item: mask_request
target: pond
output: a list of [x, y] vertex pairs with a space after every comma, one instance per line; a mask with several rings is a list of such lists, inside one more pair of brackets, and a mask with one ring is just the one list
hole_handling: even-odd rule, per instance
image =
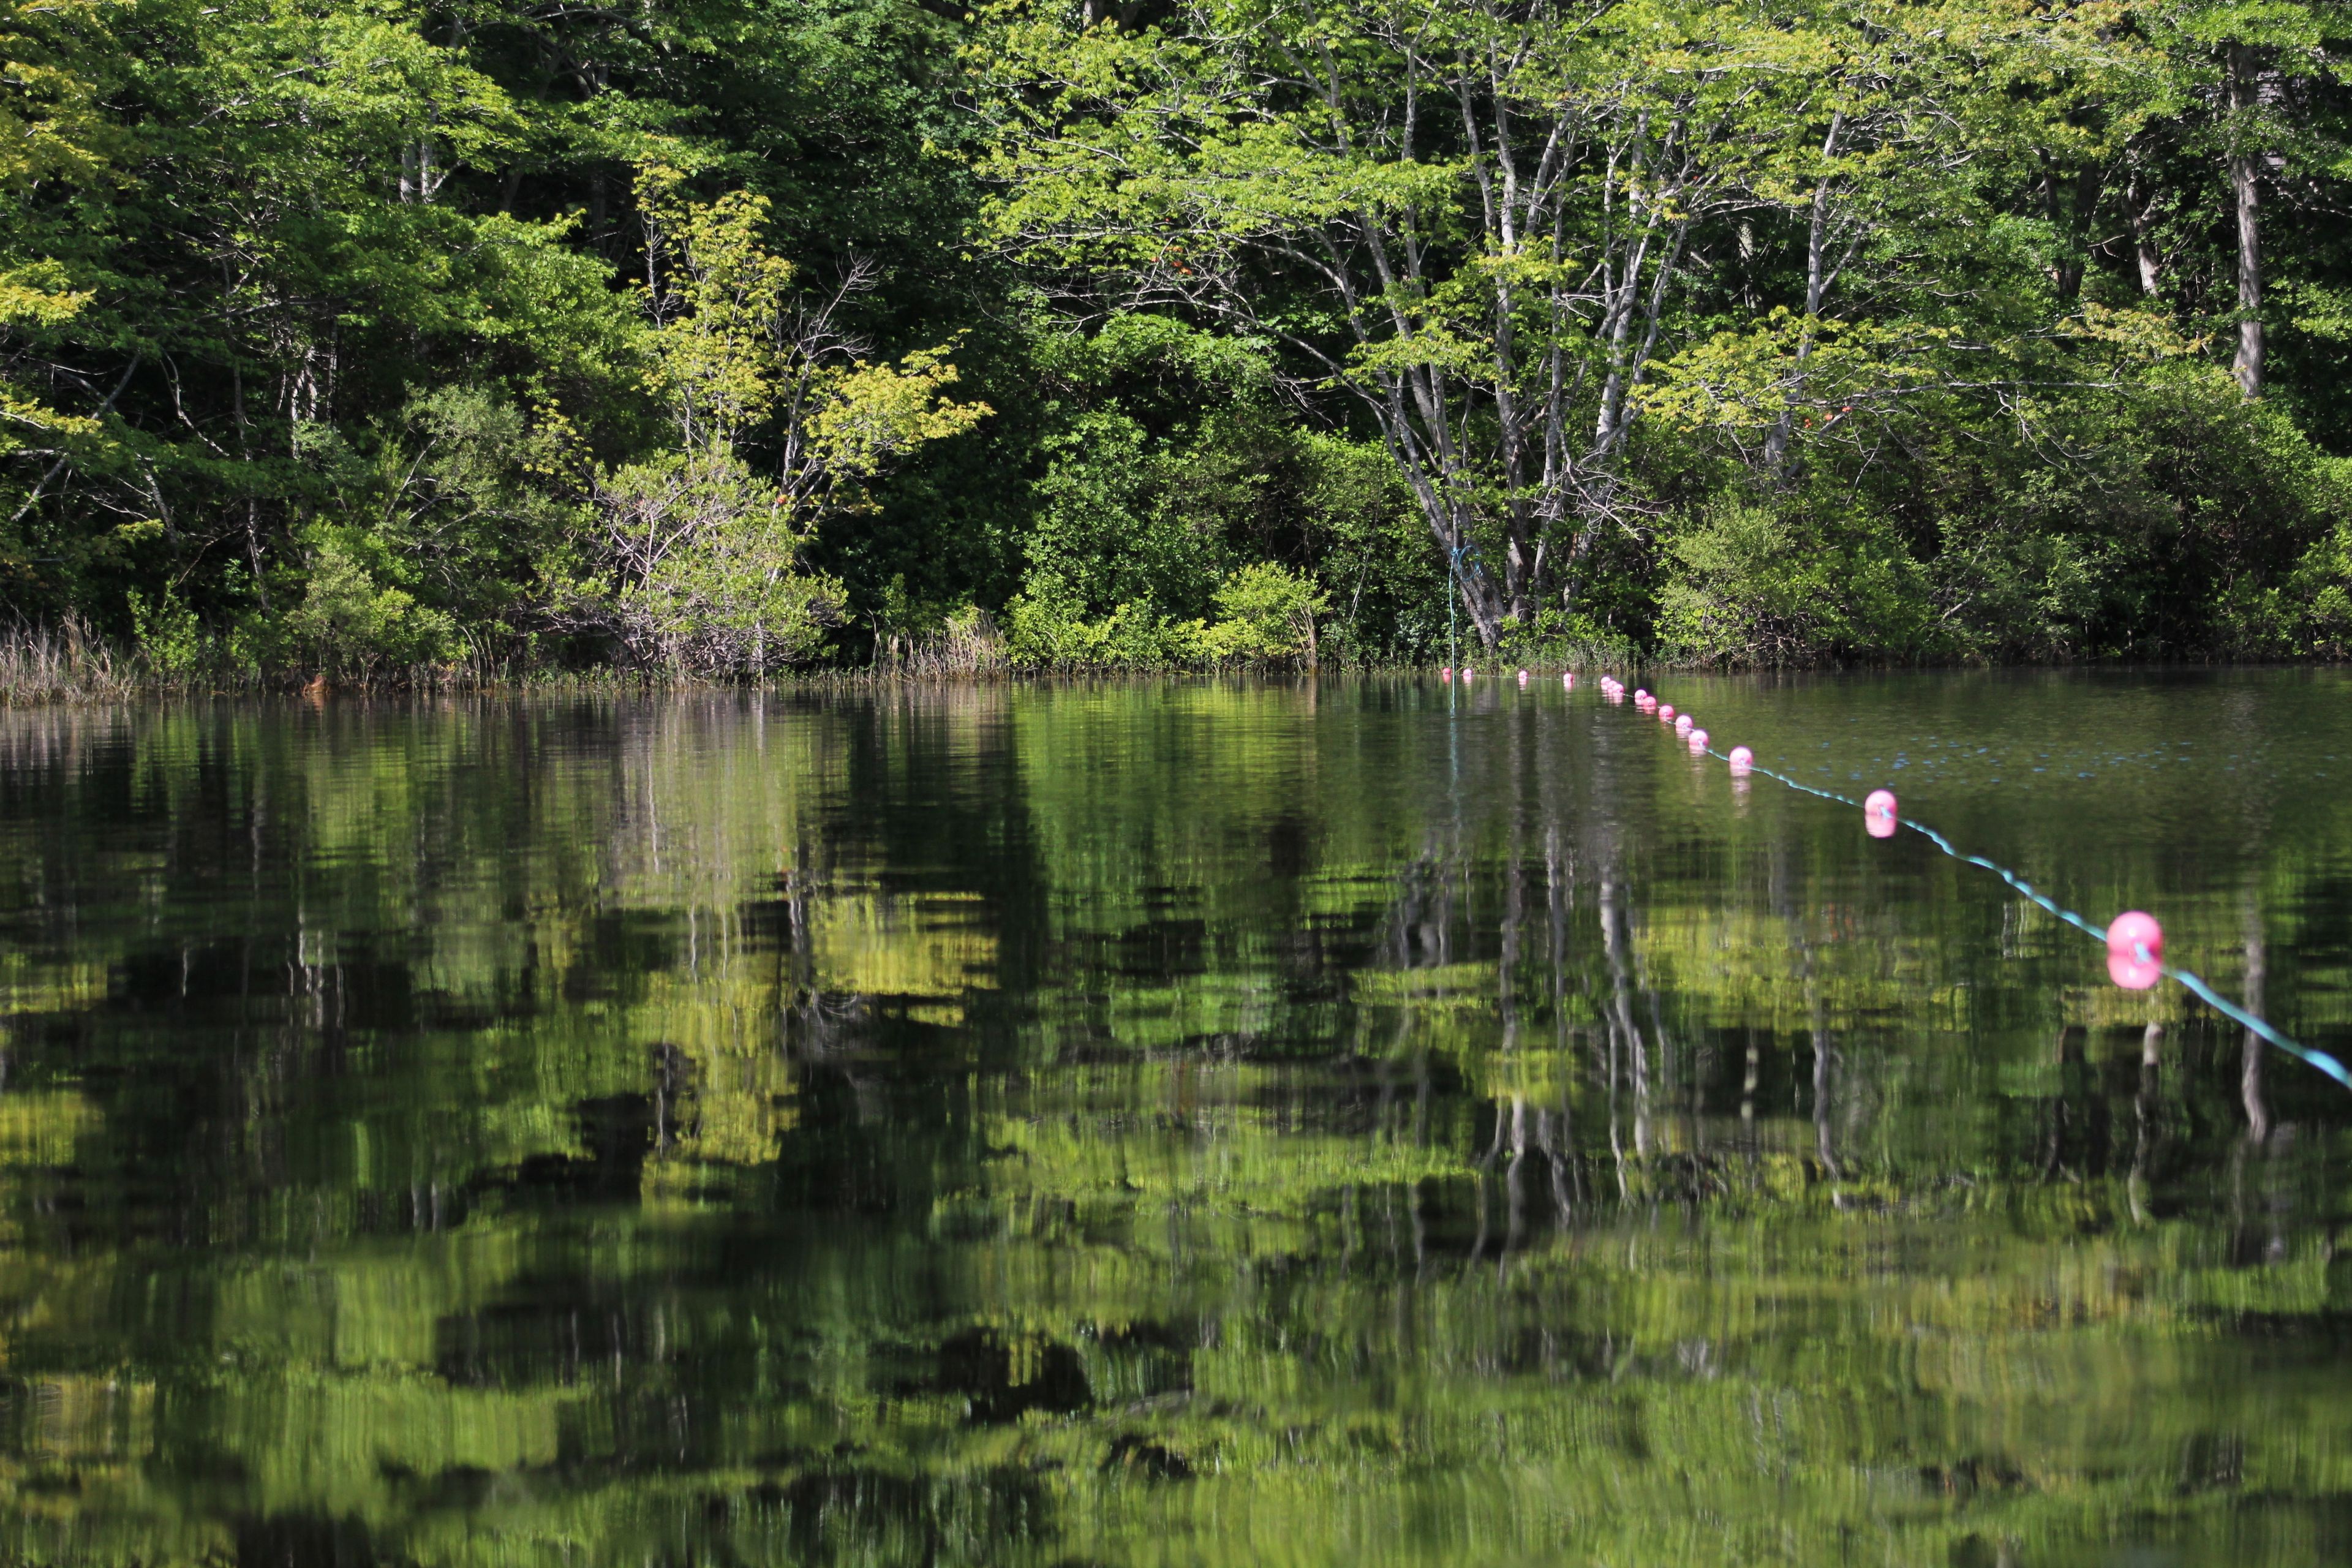
[[[2352, 1256], [2338, 1258], [2352, 1095], [2170, 984], [2117, 989], [2100, 945], [1911, 832], [1874, 839], [1857, 811], [1691, 754], [1655, 721], [1548, 673], [1529, 682], [1395, 678], [65, 710], [0, 714], [0, 1561], [122, 1563], [1881, 1564], [2312, 1563], [2352, 1550]], [[1840, 794], [1891, 785], [1912, 816], [2100, 921], [2136, 907], [2163, 921], [2168, 953], [2307, 1046], [2352, 1058], [2352, 680], [2335, 671], [2188, 671], [1655, 679], [1726, 747]]]

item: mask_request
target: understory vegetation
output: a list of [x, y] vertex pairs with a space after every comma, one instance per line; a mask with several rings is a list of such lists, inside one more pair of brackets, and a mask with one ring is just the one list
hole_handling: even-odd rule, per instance
[[972, 10], [900, 0], [667, 0], [625, 12], [499, 0], [0, 0], [0, 614], [17, 628], [0, 683], [30, 697], [156, 682], [367, 685], [625, 671], [751, 680], [829, 665], [950, 671], [1594, 657], [1726, 664], [2344, 657], [2352, 651], [2352, 90], [2343, 78], [2352, 12], [2332, 0], [1845, 0], [992, 1]]

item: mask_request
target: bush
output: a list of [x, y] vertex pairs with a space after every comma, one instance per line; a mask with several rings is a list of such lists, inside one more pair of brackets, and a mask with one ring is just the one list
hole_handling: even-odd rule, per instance
[[582, 590], [580, 612], [604, 624], [637, 663], [707, 674], [755, 674], [812, 658], [840, 616], [842, 591], [832, 580], [801, 571], [804, 540], [772, 483], [761, 481], [726, 447], [700, 455], [675, 454], [623, 468], [604, 478], [596, 495], [602, 533], [593, 549], [604, 580]]
[[1056, 668], [1084, 667], [1098, 662], [1107, 639], [1108, 624], [1090, 622], [1085, 617], [1082, 606], [1066, 598], [1024, 594], [1015, 596], [1005, 608], [1009, 655], [1017, 665]]
[[1202, 662], [1213, 657], [1204, 623], [1198, 620], [1178, 621], [1159, 615], [1149, 603], [1123, 602], [1106, 617], [1090, 621], [1074, 599], [1023, 595], [1007, 605], [1009, 657], [1015, 665], [1056, 669], [1136, 669]]
[[1575, 663], [1622, 665], [1636, 662], [1643, 652], [1633, 638], [1584, 613], [1545, 608], [1528, 623], [1507, 622], [1496, 652], [1499, 659], [1514, 663]]
[[134, 590], [127, 596], [134, 637], [140, 656], [150, 670], [168, 678], [182, 678], [193, 673], [202, 659], [206, 644], [196, 615], [181, 598], [175, 587], [169, 585], [152, 598]]
[[1312, 658], [1316, 645], [1316, 616], [1328, 608], [1328, 598], [1308, 577], [1277, 564], [1265, 562], [1242, 568], [1217, 588], [1213, 596], [1222, 617], [1214, 623], [1161, 616], [1148, 602], [1122, 602], [1106, 617], [1090, 621], [1076, 598], [1019, 595], [1007, 607], [1009, 658], [1015, 664], [1035, 668], [1118, 669]]
[[1038, 512], [1026, 544], [1028, 592], [1097, 608], [1147, 602], [1174, 610], [1199, 609], [1214, 586], [1223, 546], [1215, 531], [1179, 503], [1208, 485], [1185, 472], [1192, 452], [1162, 450], [1139, 422], [1114, 411], [1092, 411], [1077, 418], [1037, 486]]
[[577, 489], [558, 432], [536, 425], [514, 402], [484, 388], [459, 384], [412, 398], [381, 458], [389, 471], [379, 482], [382, 536], [404, 562], [407, 580], [423, 599], [458, 615], [470, 626], [488, 631], [521, 610], [527, 618], [545, 569], [560, 557], [562, 543], [578, 527]]
[[1828, 512], [1793, 499], [1781, 504], [1725, 497], [1708, 505], [1669, 535], [1666, 546], [1675, 572], [1662, 595], [1660, 629], [1670, 654], [1706, 662], [1786, 666], [1853, 658], [1906, 658], [1936, 653], [1936, 624], [1922, 572], [1890, 528], [1866, 514]]
[[1911, 424], [1903, 441], [1870, 448], [1866, 468], [1813, 474], [1811, 494], [1858, 493], [1850, 508], [1896, 520], [1924, 574], [1937, 621], [1927, 652], [1986, 659], [2271, 656], [2312, 646], [2302, 621], [2330, 576], [2313, 547], [2346, 512], [2352, 467], [2319, 450], [2268, 399], [2248, 404], [2221, 367], [2168, 362], [2121, 386], [2050, 392], [2019, 404], [2014, 426], [1998, 436], [1962, 418]]
[[303, 600], [286, 616], [285, 631], [308, 658], [310, 667], [336, 679], [378, 679], [455, 660], [464, 647], [455, 622], [446, 613], [420, 605], [409, 592], [381, 581], [382, 563], [369, 561], [367, 542], [340, 530], [321, 529], [315, 535], [309, 584]]
[[1317, 617], [1329, 608], [1329, 598], [1307, 577], [1276, 563], [1260, 563], [1243, 567], [1215, 590], [1214, 600], [1221, 617], [1205, 634], [1206, 648], [1212, 658], [1265, 659], [1302, 657], [1312, 662], [1317, 649]]

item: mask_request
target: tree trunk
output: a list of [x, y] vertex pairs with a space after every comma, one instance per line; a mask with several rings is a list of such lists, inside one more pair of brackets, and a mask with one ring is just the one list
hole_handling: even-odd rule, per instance
[[2078, 300], [2091, 243], [2091, 228], [2097, 209], [2101, 182], [2099, 166], [2093, 163], [2076, 169], [2072, 183], [2071, 201], [2064, 199], [2066, 184], [2055, 164], [2045, 162], [2044, 196], [2045, 212], [2063, 247], [2049, 270], [2059, 302], [2071, 310]]
[[2152, 298], [2158, 295], [2160, 279], [2160, 259], [2153, 236], [2154, 205], [2153, 183], [2135, 172], [2126, 191], [2126, 217], [2132, 238], [2138, 279], [2144, 296]]
[[[1814, 342], [1814, 327], [1822, 306], [1827, 284], [1827, 255], [1832, 177], [1825, 172], [1817, 183], [1811, 207], [1807, 248], [1807, 287], [1803, 326], [1794, 356], [1791, 397], [1801, 395], [1805, 366]], [[1767, 438], [1764, 455], [1765, 468], [1778, 479], [1783, 473], [1793, 430], [1794, 406], [1783, 407]], [[1843, 114], [1833, 113], [1821, 152], [1825, 162], [1835, 155], [1838, 139], [1843, 124]]]
[[[265, 614], [272, 609], [262, 563], [261, 534], [255, 476], [252, 469], [253, 457], [240, 344], [233, 340], [228, 348], [232, 386], [232, 405], [240, 468], [239, 478], [246, 489], [245, 504], [247, 552], [257, 598]], [[227, 258], [223, 256], [224, 302], [234, 300], [236, 292]]]
[[2230, 166], [2238, 241], [2237, 281], [2239, 314], [2238, 344], [2233, 371], [2244, 396], [2251, 400], [2262, 395], [2265, 335], [2261, 319], [2262, 291], [2258, 212], [2258, 152], [2251, 143], [2251, 129], [2245, 122], [2256, 101], [2257, 88], [2252, 48], [2234, 44], [2230, 50], [2230, 98], [2235, 121]]
[[[1447, 561], [1450, 590], [1457, 595], [1485, 649], [1490, 653], [1497, 647], [1510, 606], [1489, 575], [1475, 559], [1474, 518], [1460, 499], [1462, 479], [1448, 453], [1438, 448], [1446, 425], [1437, 389], [1426, 384], [1410, 384], [1406, 376], [1390, 376], [1373, 407], [1391, 454], [1410, 486], [1433, 539]], [[1437, 431], [1437, 441], [1423, 440], [1423, 431]], [[1417, 426], [1412, 413], [1417, 407], [1424, 416]]]
[[1491, 655], [1499, 646], [1510, 607], [1487, 574], [1474, 561], [1455, 556], [1450, 571], [1461, 603], [1484, 649]]

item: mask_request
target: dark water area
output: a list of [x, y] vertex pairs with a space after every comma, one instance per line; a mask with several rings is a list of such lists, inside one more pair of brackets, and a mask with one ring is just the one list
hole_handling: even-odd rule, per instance
[[[0, 713], [0, 1563], [315, 1564], [2303, 1564], [2352, 1552], [2352, 1253], [2339, 1257], [2352, 1096], [2185, 996], [2111, 986], [2100, 947], [1912, 834], [1875, 842], [1854, 812], [1690, 756], [1655, 723], [1549, 679], [1461, 689], [1408, 679]], [[1849, 794], [1888, 783], [1906, 809], [2100, 921], [2135, 906], [2165, 921], [2169, 954], [2311, 1046], [2352, 1057], [2352, 680], [2336, 672], [2255, 672], [1664, 680], [1662, 693], [1767, 765]]]

